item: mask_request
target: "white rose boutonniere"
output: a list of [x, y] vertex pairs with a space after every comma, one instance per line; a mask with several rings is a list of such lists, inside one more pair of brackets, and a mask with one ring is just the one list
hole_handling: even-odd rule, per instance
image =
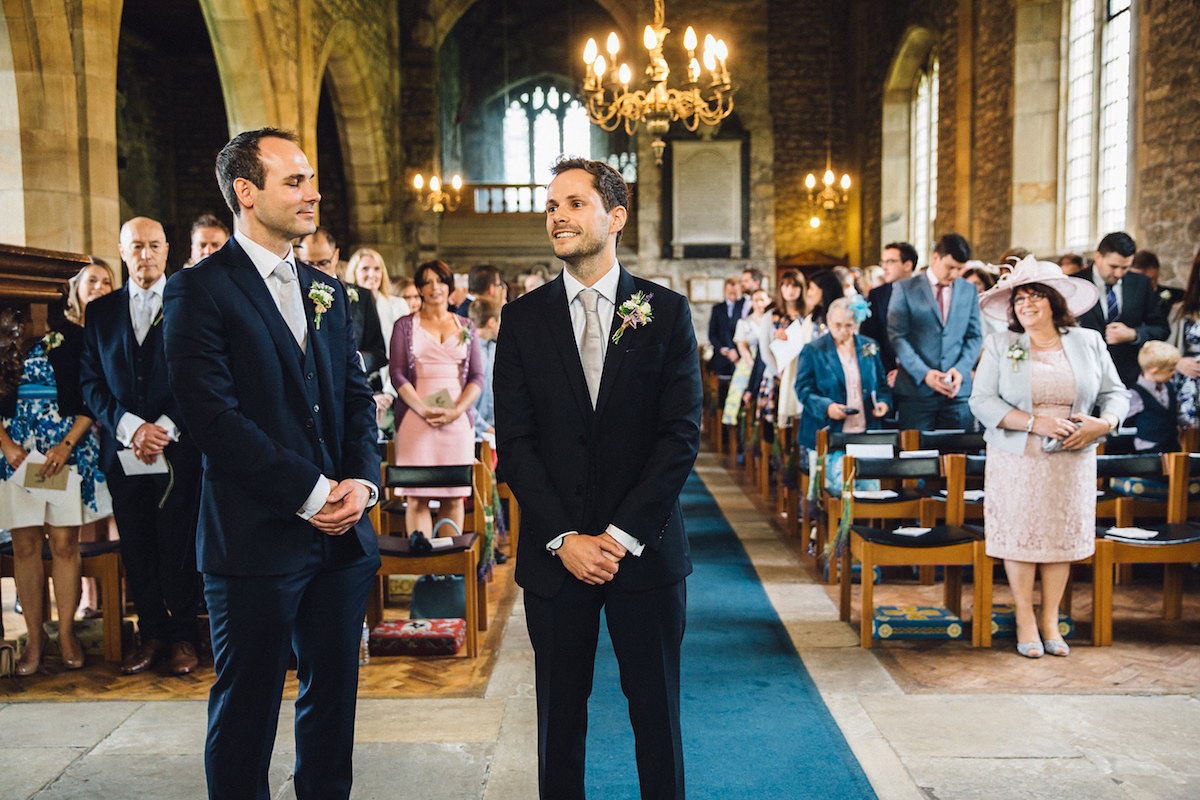
[[1165, 302], [1169, 302], [1171, 299], [1171, 291], [1164, 289], [1159, 294], [1160, 299]]
[[862, 358], [869, 358], [878, 354], [878, 347], [876, 343], [872, 341], [868, 341], [863, 344], [860, 351]]
[[1018, 370], [1020, 362], [1024, 360], [1028, 357], [1028, 350], [1019, 342], [1015, 342], [1007, 351], [1007, 358], [1011, 361], [1014, 372]]
[[359, 294], [357, 288], [352, 286], [347, 286], [346, 289], [348, 297], [350, 302], [353, 303], [359, 302]]
[[334, 297], [334, 292], [333, 287], [321, 282], [313, 281], [308, 292], [308, 297], [313, 303], [315, 308], [314, 321], [314, 325], [315, 329], [319, 330], [323, 314], [331, 308]]
[[626, 328], [636, 329], [652, 322], [653, 316], [653, 309], [649, 302], [653, 295], [638, 291], [618, 307], [618, 314], [622, 321], [620, 326], [611, 338], [614, 344], [618, 343]]
[[64, 341], [64, 337], [62, 333], [58, 331], [50, 331], [43, 336], [42, 341], [45, 353], [48, 353], [61, 345]]

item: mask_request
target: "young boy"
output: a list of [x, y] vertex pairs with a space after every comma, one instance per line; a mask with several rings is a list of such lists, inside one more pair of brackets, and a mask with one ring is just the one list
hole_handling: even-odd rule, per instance
[[1179, 450], [1176, 388], [1172, 381], [1176, 366], [1181, 357], [1180, 351], [1174, 346], [1166, 342], [1151, 339], [1144, 344], [1137, 355], [1141, 374], [1132, 389], [1128, 424], [1136, 426], [1137, 433], [1134, 442], [1135, 449], [1144, 452], [1171, 452]]

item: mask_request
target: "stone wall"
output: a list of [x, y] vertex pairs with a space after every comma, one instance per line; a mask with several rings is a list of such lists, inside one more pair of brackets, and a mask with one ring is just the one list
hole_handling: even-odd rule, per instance
[[975, 36], [972, 168], [972, 217], [969, 237], [975, 258], [994, 263], [1013, 243], [1012, 219], [1013, 147], [1013, 109], [1015, 30], [1015, 15], [1011, 0], [982, 0], [976, 5]]
[[1155, 251], [1162, 265], [1162, 280], [1183, 286], [1200, 243], [1200, 96], [1195, 88], [1200, 82], [1200, 63], [1196, 55], [1196, 42], [1200, 40], [1200, 3], [1193, 1], [1146, 0], [1141, 6], [1139, 48], [1141, 52], [1140, 101], [1135, 111], [1141, 147], [1133, 175], [1136, 195], [1136, 234], [1139, 246]]

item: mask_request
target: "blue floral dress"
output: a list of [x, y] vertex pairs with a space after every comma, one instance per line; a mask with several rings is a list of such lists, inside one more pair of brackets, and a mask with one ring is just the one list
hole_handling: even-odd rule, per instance
[[[1178, 420], [1181, 427], [1190, 428], [1200, 427], [1200, 378], [1190, 378], [1176, 373], [1175, 379], [1178, 402]], [[1182, 356], [1200, 358], [1200, 320], [1184, 321]]]
[[[75, 416], [61, 417], [58, 410], [56, 379], [43, 342], [39, 342], [27, 355], [17, 392], [16, 412], [12, 419], [0, 418], [11, 440], [28, 450], [37, 449], [44, 454], [65, 437], [76, 420]], [[81, 477], [81, 496], [83, 523], [111, 514], [111, 504], [103, 471], [99, 467], [99, 443], [93, 427], [83, 436], [73, 449], [66, 465], [76, 467]], [[15, 472], [5, 459], [0, 458], [0, 480], [7, 481]]]

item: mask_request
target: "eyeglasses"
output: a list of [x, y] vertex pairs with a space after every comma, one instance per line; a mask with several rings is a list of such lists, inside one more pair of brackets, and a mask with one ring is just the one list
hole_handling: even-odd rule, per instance
[[332, 259], [324, 259], [310, 262], [310, 266], [323, 270], [329, 267], [333, 263]]
[[1015, 296], [1013, 302], [1014, 306], [1041, 300], [1048, 299], [1048, 295], [1040, 292], [1030, 291]]

